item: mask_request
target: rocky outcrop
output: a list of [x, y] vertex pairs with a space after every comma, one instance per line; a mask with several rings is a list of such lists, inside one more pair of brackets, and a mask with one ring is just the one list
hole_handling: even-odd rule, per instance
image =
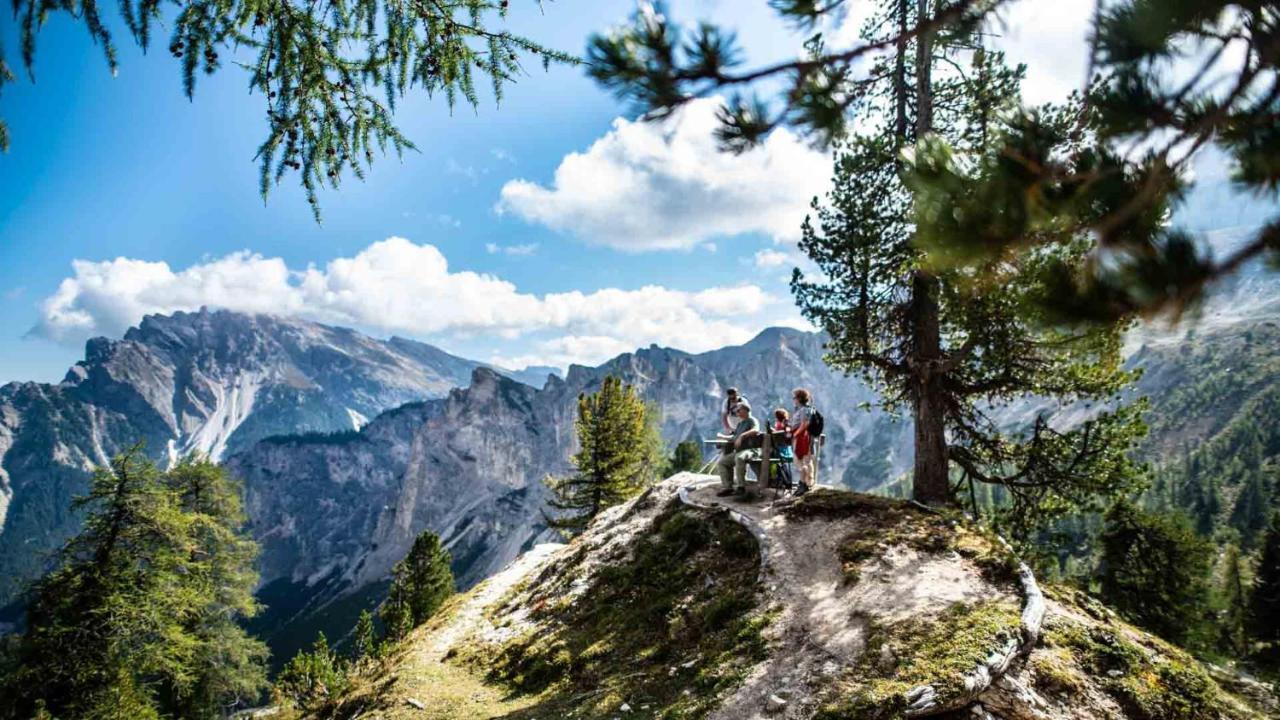
[[250, 528], [263, 547], [260, 566], [264, 584], [280, 579], [307, 584], [338, 579], [354, 589], [383, 579], [423, 530], [439, 533], [454, 558], [455, 575], [467, 587], [509, 562], [544, 533], [540, 513], [544, 505], [543, 474], [565, 468], [569, 436], [558, 435], [541, 419], [557, 412], [538, 391], [485, 369], [477, 369], [468, 388], [451, 392], [446, 398], [407, 405], [379, 416], [358, 433], [268, 439], [229, 459], [226, 466], [245, 482]]
[[[703, 717], [727, 720], [834, 720], [848, 718], [898, 720], [925, 715], [1006, 720], [1205, 718], [1224, 720], [1271, 717], [1274, 690], [1252, 681], [1246, 694], [1181, 651], [1129, 625], [1083, 594], [1052, 587], [1043, 603], [1043, 633], [1027, 638], [1022, 618], [1034, 595], [1019, 580], [1019, 565], [999, 539], [961, 518], [922, 512], [908, 503], [839, 491], [818, 491], [798, 501], [723, 506], [700, 478], [686, 473], [600, 515], [581, 536], [565, 547], [542, 545], [446, 608], [387, 659], [321, 712], [321, 717], [413, 717], [414, 708], [427, 707], [442, 717], [529, 718]], [[935, 703], [924, 709], [915, 702], [919, 688], [930, 688]], [[991, 663], [992, 648], [1010, 649], [1008, 661]], [[988, 673], [977, 685], [970, 674], [977, 665]]]
[[267, 316], [203, 311], [148, 317], [119, 340], [96, 338], [87, 343], [85, 356], [59, 384], [13, 383], [0, 387], [0, 606], [13, 599], [22, 586], [45, 568], [50, 554], [80, 525], [70, 506], [70, 500], [85, 489], [89, 470], [139, 442], [161, 462], [194, 450], [219, 459], [272, 435], [353, 430], [384, 411], [413, 401], [442, 396], [454, 387], [467, 384], [477, 363], [457, 358], [424, 344], [400, 339], [378, 341], [351, 330]]

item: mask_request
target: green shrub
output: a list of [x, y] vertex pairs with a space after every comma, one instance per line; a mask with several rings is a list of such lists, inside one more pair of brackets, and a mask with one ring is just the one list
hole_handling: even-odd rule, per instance
[[348, 687], [347, 662], [330, 649], [326, 637], [320, 632], [310, 651], [300, 652], [292, 658], [276, 678], [273, 691], [276, 701], [303, 710], [314, 710], [323, 706], [332, 698], [338, 697]]

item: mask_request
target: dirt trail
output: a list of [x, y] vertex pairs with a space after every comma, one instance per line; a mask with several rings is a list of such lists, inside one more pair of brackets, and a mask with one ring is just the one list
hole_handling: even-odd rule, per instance
[[1017, 597], [985, 581], [976, 567], [958, 557], [924, 555], [904, 546], [889, 546], [882, 555], [863, 564], [858, 582], [847, 583], [837, 553], [841, 541], [870, 519], [856, 516], [845, 519], [813, 521], [789, 520], [779, 511], [789, 501], [773, 499], [771, 492], [753, 503], [739, 502], [716, 497], [719, 482], [709, 476], [687, 475], [682, 500], [699, 507], [726, 507], [749, 520], [745, 524], [764, 545], [762, 575], [766, 607], [777, 607], [780, 612], [768, 631], [772, 646], [769, 658], [754, 669], [737, 691], [712, 715], [712, 720], [744, 720], [758, 718], [798, 718], [811, 716], [818, 687], [828, 685], [830, 677], [850, 668], [863, 655], [871, 623], [895, 622], [939, 612], [957, 602], [1018, 601]]
[[557, 543], [539, 544], [483, 583], [464, 605], [455, 612], [447, 624], [432, 634], [430, 642], [421, 646], [419, 660], [423, 662], [440, 662], [454, 645], [464, 638], [492, 638], [500, 632], [486, 616], [485, 611], [492, 606], [518, 583], [533, 573], [566, 545]]

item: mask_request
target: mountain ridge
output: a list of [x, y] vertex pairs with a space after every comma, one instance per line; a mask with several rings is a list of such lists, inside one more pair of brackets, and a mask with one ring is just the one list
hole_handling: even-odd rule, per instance
[[[11, 600], [23, 581], [41, 572], [50, 553], [79, 523], [67, 508], [92, 467], [143, 438], [153, 455], [164, 461], [188, 449], [215, 449], [246, 478], [254, 533], [265, 543], [263, 586], [278, 582], [332, 600], [371, 591], [412, 532], [433, 529], [459, 550], [454, 568], [466, 584], [473, 583], [543, 536], [536, 513], [543, 500], [542, 475], [566, 471], [574, 447], [573, 416], [577, 395], [593, 391], [608, 374], [617, 375], [662, 409], [662, 434], [669, 442], [706, 437], [718, 430], [723, 391], [731, 385], [743, 388], [761, 417], [776, 406], [788, 407], [792, 388], [810, 386], [827, 420], [828, 446], [822, 461], [822, 480], [861, 491], [889, 486], [907, 471], [911, 450], [910, 423], [865, 405], [878, 397], [862, 380], [827, 367], [822, 334], [782, 327], [766, 328], [745, 343], [696, 354], [654, 345], [623, 353], [597, 366], [571, 365], [563, 376], [538, 367], [512, 374], [400, 336], [378, 341], [353, 330], [282, 318], [207, 311], [148, 317], [119, 340], [95, 339], [86, 343], [86, 355], [59, 384], [13, 383], [0, 387], [0, 600]], [[1164, 334], [1144, 334], [1130, 359], [1166, 369], [1146, 374], [1138, 390], [1159, 397], [1188, 373], [1188, 356]], [[1207, 324], [1197, 340], [1273, 325], [1272, 286], [1247, 277], [1223, 293], [1227, 300], [1266, 310], [1242, 320]], [[469, 525], [461, 520], [462, 498], [484, 508]], [[408, 497], [410, 489], [440, 506]], [[402, 517], [386, 512], [404, 502]]]

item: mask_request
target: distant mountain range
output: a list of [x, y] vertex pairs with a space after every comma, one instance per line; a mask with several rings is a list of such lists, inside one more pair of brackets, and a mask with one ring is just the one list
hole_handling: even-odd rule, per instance
[[[793, 387], [811, 387], [827, 420], [828, 449], [822, 463], [823, 480], [865, 490], [887, 485], [907, 470], [911, 460], [911, 423], [862, 406], [877, 397], [863, 381], [831, 370], [823, 362], [823, 335], [771, 327], [747, 343], [697, 355], [654, 346], [622, 355], [598, 367], [571, 366], [563, 379], [546, 367], [515, 373], [456, 357], [427, 344], [398, 338], [377, 340], [351, 330], [291, 319], [206, 311], [147, 317], [121, 340], [95, 339], [60, 384], [12, 383], [0, 388], [0, 605], [14, 601], [23, 586], [47, 568], [51, 552], [80, 527], [69, 501], [85, 489], [90, 468], [141, 440], [161, 462], [192, 450], [220, 459], [245, 482], [251, 531], [262, 544], [262, 596], [272, 609], [257, 628], [280, 648], [307, 641], [326, 615], [345, 616], [377, 597], [389, 570], [423, 529], [439, 532], [453, 554], [455, 574], [467, 586], [488, 575], [545, 535], [541, 513], [545, 505], [544, 476], [565, 471], [574, 446], [573, 413], [578, 394], [592, 391], [611, 373], [634, 385], [662, 410], [662, 433], [670, 443], [716, 433], [724, 388], [741, 387], [761, 415], [788, 402]], [[1199, 339], [1220, 333], [1242, 333], [1280, 318], [1280, 296], [1274, 276], [1246, 273], [1223, 288], [1201, 322]], [[1156, 399], [1195, 368], [1182, 367], [1193, 356], [1173, 351], [1191, 341], [1180, 333], [1146, 329], [1132, 336], [1133, 361], [1149, 367], [1140, 389]], [[1028, 404], [1010, 413], [1042, 411]], [[1179, 443], [1195, 432], [1180, 428]]]
[[71, 497], [85, 490], [89, 469], [141, 441], [149, 453], [164, 461], [195, 450], [219, 460], [273, 435], [356, 430], [381, 413], [410, 402], [439, 397], [470, 382], [472, 372], [484, 364], [451, 355], [430, 345], [401, 338], [379, 341], [352, 330], [282, 318], [204, 311], [148, 317], [119, 340], [96, 338], [87, 342], [85, 359], [72, 367], [61, 384], [11, 383], [0, 387], [0, 605], [12, 599], [21, 586], [47, 566], [47, 558], [80, 524], [68, 508]]

